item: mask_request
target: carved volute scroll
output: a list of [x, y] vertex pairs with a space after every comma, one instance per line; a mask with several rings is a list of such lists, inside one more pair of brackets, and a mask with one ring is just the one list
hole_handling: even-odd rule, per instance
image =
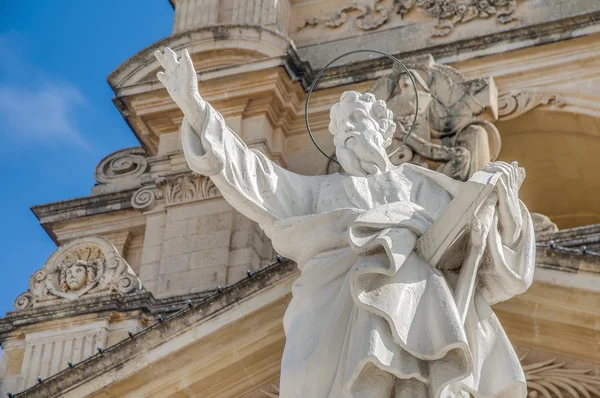
[[140, 147], [133, 147], [120, 150], [113, 153], [102, 159], [96, 168], [95, 173], [95, 178], [98, 184], [92, 190], [93, 194], [107, 193], [136, 188], [141, 186], [141, 176], [148, 171], [148, 164], [146, 152]]
[[58, 248], [48, 259], [42, 269], [35, 272], [30, 279], [29, 290], [18, 297], [15, 302], [15, 309], [20, 310], [37, 306], [76, 300], [83, 296], [99, 295], [113, 293], [128, 294], [142, 289], [141, 282], [127, 263], [119, 254], [114, 246], [105, 239], [97, 237], [87, 237], [72, 241]]

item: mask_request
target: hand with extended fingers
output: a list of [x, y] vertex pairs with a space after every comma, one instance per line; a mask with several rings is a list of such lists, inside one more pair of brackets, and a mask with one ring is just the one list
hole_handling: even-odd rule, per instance
[[488, 172], [498, 172], [502, 174], [501, 178], [497, 186], [498, 192], [498, 208], [502, 222], [500, 226], [500, 231], [502, 238], [505, 243], [510, 245], [518, 240], [521, 229], [522, 217], [521, 205], [519, 198], [519, 190], [521, 185], [525, 178], [525, 170], [515, 161], [510, 164], [500, 161], [488, 163], [483, 169]]
[[195, 69], [187, 49], [183, 51], [183, 56], [179, 59], [174, 51], [167, 47], [162, 54], [158, 49], [154, 54], [160, 64], [165, 70], [157, 73], [157, 78], [165, 87], [172, 98], [186, 116], [191, 116], [198, 106], [203, 107], [204, 103], [198, 91], [198, 83]]

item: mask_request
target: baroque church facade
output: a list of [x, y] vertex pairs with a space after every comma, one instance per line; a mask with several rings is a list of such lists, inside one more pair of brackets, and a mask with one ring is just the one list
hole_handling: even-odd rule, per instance
[[[107, 155], [95, 168], [95, 185], [88, 196], [35, 206], [31, 209], [58, 248], [30, 278], [28, 289], [15, 299], [14, 309], [0, 320], [0, 393], [13, 397], [183, 397], [256, 398], [277, 397], [281, 358], [285, 341], [282, 320], [298, 272], [296, 264], [276, 254], [261, 228], [228, 205], [209, 178], [190, 171], [183, 155], [179, 133], [183, 115], [155, 76], [160, 67], [153, 52], [169, 47], [178, 52], [188, 48], [197, 71], [201, 95], [223, 115], [228, 126], [249, 145], [287, 169], [307, 176], [337, 172], [340, 168], [317, 151], [307, 133], [303, 111], [309, 86], [329, 61], [352, 50], [380, 50], [401, 58], [413, 74], [417, 92], [403, 70], [381, 54], [361, 53], [344, 58], [324, 72], [312, 93], [309, 110], [310, 124], [317, 141], [327, 154], [335, 151], [328, 129], [329, 109], [345, 90], [369, 91], [388, 103], [398, 126], [394, 146], [404, 143], [391, 159], [396, 164], [411, 162], [463, 181], [491, 160], [518, 161], [528, 172], [520, 195], [534, 217], [537, 246], [535, 280], [528, 292], [493, 307], [521, 358], [531, 397], [600, 397], [600, 203], [600, 181], [595, 174], [600, 162], [600, 4], [595, 0], [415, 0], [170, 0], [176, 12], [172, 35], [148, 46], [119, 65], [107, 78], [115, 94], [113, 101], [141, 145]], [[407, 138], [405, 133], [416, 116], [415, 132]]]

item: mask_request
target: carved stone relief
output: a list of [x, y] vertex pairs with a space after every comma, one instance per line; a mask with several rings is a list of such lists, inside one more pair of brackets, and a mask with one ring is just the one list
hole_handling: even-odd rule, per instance
[[514, 15], [517, 5], [517, 0], [393, 0], [391, 9], [383, 4], [382, 0], [354, 0], [331, 12], [330, 16], [322, 17], [314, 17], [306, 19], [298, 28], [298, 31], [308, 26], [324, 25], [330, 28], [336, 28], [346, 23], [350, 18], [350, 14], [355, 14], [353, 22], [356, 27], [365, 31], [376, 29], [388, 22], [392, 11], [403, 18], [416, 7], [426, 13], [429, 17], [438, 19], [431, 37], [441, 37], [449, 35], [456, 24], [465, 23], [475, 19], [487, 19], [493, 17], [500, 23], [505, 24], [518, 20]]
[[43, 268], [34, 273], [29, 282], [29, 290], [18, 297], [15, 302], [15, 310], [21, 310], [34, 306], [49, 304], [63, 300], [75, 300], [85, 295], [118, 293], [125, 294], [131, 293], [142, 289], [141, 283], [133, 271], [109, 241], [98, 237], [87, 237], [72, 241], [58, 248], [47, 261]]
[[147, 156], [143, 148], [139, 147], [133, 147], [120, 150], [109, 155], [102, 159], [96, 168], [95, 173], [95, 178], [98, 184], [92, 188], [92, 194], [99, 194], [131, 189], [141, 186], [141, 176], [148, 171], [148, 165]]
[[143, 187], [136, 192], [132, 198], [132, 206], [137, 209], [144, 210], [148, 210], [155, 206], [156, 200], [164, 200], [166, 205], [170, 205], [192, 201], [212, 198], [220, 196], [220, 193], [209, 177], [196, 174], [185, 174], [172, 177], [162, 177], [157, 179], [154, 186]]
[[353, 22], [355, 26], [362, 30], [366, 31], [375, 29], [383, 25], [388, 21], [390, 13], [387, 8], [380, 4], [383, 0], [357, 0], [346, 4], [331, 13], [329, 16], [320, 18], [317, 17], [306, 19], [302, 25], [297, 28], [300, 30], [307, 26], [315, 26], [322, 24], [331, 28], [336, 28], [345, 24], [352, 15], [354, 15]]
[[499, 120], [508, 120], [513, 119], [540, 106], [546, 106], [553, 105], [557, 107], [562, 107], [566, 104], [564, 100], [560, 95], [541, 92], [509, 92], [499, 96], [498, 100]]
[[415, 6], [427, 13], [427, 15], [438, 20], [435, 26], [436, 30], [432, 35], [434, 37], [441, 37], [446, 36], [451, 33], [456, 24], [468, 22], [477, 18], [481, 18], [485, 19], [495, 17], [497, 21], [503, 24], [509, 23], [518, 19], [514, 15], [517, 5], [517, 0], [394, 0], [393, 5], [394, 11], [402, 17], [409, 13]]

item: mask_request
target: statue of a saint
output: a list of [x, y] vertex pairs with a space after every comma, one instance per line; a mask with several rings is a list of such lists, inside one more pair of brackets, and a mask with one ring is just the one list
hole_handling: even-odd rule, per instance
[[[486, 232], [479, 244], [485, 249], [465, 306], [461, 311], [454, 296], [462, 268], [436, 269], [417, 251], [418, 241], [460, 196], [465, 185], [442, 174], [410, 164], [392, 165], [385, 154], [396, 127], [384, 101], [377, 101], [373, 95], [347, 91], [331, 109], [330, 128], [344, 173], [306, 177], [281, 168], [258, 151], [250, 150], [238, 136], [226, 126], [222, 116], [200, 97], [194, 66], [186, 50], [180, 60], [169, 48], [155, 54], [164, 70], [157, 75], [185, 116], [181, 130], [183, 150], [191, 170], [210, 177], [228, 202], [240, 212], [261, 225], [278, 253], [296, 261], [302, 273], [292, 289], [293, 297], [284, 318], [286, 344], [282, 361], [280, 394], [281, 398], [360, 398], [491, 397], [526, 397], [526, 382], [518, 359], [490, 305], [524, 292], [532, 282], [535, 250], [532, 221], [527, 210], [517, 197], [524, 173], [515, 163], [491, 162], [485, 170], [499, 176], [486, 218]], [[450, 253], [454, 259], [467, 257], [468, 246]]]

